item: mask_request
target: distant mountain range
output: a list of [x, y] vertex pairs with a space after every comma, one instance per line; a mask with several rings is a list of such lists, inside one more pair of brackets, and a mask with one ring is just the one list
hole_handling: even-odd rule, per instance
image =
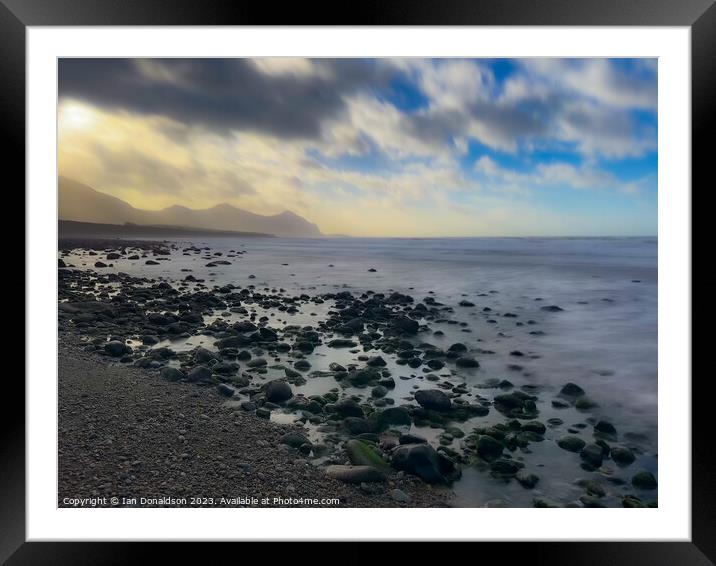
[[192, 209], [177, 205], [155, 211], [135, 208], [122, 200], [100, 192], [88, 186], [71, 179], [60, 176], [59, 181], [59, 219], [80, 222], [106, 224], [122, 224], [129, 223], [146, 226], [161, 226], [195, 228], [199, 229], [263, 233], [284, 237], [318, 237], [322, 235], [317, 225], [309, 222], [295, 213], [288, 211], [275, 215], [262, 215], [249, 212], [225, 203], [206, 209]]

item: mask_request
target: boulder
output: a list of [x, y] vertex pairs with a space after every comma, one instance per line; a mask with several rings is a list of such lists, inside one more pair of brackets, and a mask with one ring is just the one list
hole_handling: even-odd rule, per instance
[[205, 366], [200, 365], [193, 368], [189, 373], [187, 377], [190, 382], [195, 382], [206, 381], [210, 379], [212, 375], [211, 369]]
[[575, 436], [568, 435], [564, 436], [557, 441], [558, 446], [565, 450], [572, 452], [580, 452], [585, 446], [585, 441], [580, 438]]
[[446, 411], [450, 410], [452, 403], [449, 397], [442, 390], [418, 390], [415, 394], [415, 399], [419, 405], [426, 409], [438, 411]]
[[377, 449], [369, 443], [361, 440], [351, 439], [345, 445], [346, 452], [351, 464], [358, 466], [370, 466], [380, 470], [386, 474], [390, 473], [390, 467], [382, 457]]
[[418, 476], [427, 483], [432, 484], [448, 483], [440, 468], [438, 453], [430, 445], [421, 443], [422, 444], [412, 444], [400, 445], [393, 450], [391, 464], [395, 469]]
[[279, 380], [274, 380], [267, 384], [264, 391], [266, 400], [275, 403], [280, 403], [286, 401], [294, 396], [291, 387], [286, 382]]
[[105, 353], [113, 357], [119, 357], [123, 356], [132, 352], [132, 349], [126, 344], [118, 340], [113, 340], [104, 344], [104, 349]]
[[411, 335], [417, 334], [419, 327], [419, 323], [414, 320], [404, 316], [399, 316], [392, 320], [394, 329], [401, 333]]
[[180, 370], [176, 368], [172, 367], [164, 367], [160, 372], [161, 377], [169, 381], [178, 381], [186, 377], [184, 373]]

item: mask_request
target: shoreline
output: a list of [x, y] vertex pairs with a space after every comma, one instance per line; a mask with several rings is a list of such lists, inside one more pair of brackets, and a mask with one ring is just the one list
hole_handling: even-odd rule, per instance
[[[142, 369], [116, 364], [108, 365], [96, 355], [85, 351], [76, 336], [63, 331], [59, 339], [58, 507], [75, 507], [64, 499], [106, 498], [105, 505], [84, 501], [87, 507], [131, 507], [136, 505], [121, 503], [122, 499], [173, 497], [179, 499], [200, 498], [198, 502], [177, 506], [220, 507], [405, 507], [408, 503], [392, 499], [391, 490], [399, 489], [408, 496], [410, 507], [447, 507], [451, 495], [446, 489], [433, 488], [410, 476], [389, 479], [381, 493], [367, 493], [358, 485], [347, 484], [327, 477], [298, 453], [279, 441], [287, 433], [300, 431], [299, 427], [277, 424], [223, 405], [223, 398], [215, 390], [178, 382], [168, 382]], [[284, 500], [317, 499], [340, 499], [339, 505], [272, 504], [276, 496]], [[120, 498], [120, 505], [110, 503], [110, 497]], [[266, 496], [272, 501], [267, 506], [260, 502]], [[221, 497], [229, 500], [222, 505]]]
[[[95, 396], [117, 405], [135, 389], [157, 380], [178, 411], [208, 399], [233, 417], [233, 426], [214, 410], [190, 415], [191, 423], [218, 418], [227, 430], [240, 426], [242, 447], [248, 453], [256, 449], [255, 434], [266, 452], [305, 464], [306, 485], [338, 481], [349, 498], [354, 491], [371, 500], [346, 506], [469, 506], [455, 488], [464, 471], [492, 494], [491, 499], [473, 500], [482, 506], [644, 507], [656, 505], [656, 461], [643, 445], [644, 439], [627, 428], [617, 431], [610, 417], [591, 397], [587, 382], [547, 384], [533, 380], [525, 363], [540, 359], [539, 350], [522, 350], [523, 341], [499, 353], [483, 338], [489, 325], [503, 325], [532, 338], [537, 349], [543, 323], [563, 315], [565, 309], [536, 297], [530, 311], [496, 309], [499, 291], [465, 294], [446, 303], [432, 289], [425, 294], [348, 290], [336, 280], [333, 291], [290, 291], [258, 281], [252, 273], [242, 285], [214, 282], [215, 270], [245, 263], [246, 249], [213, 248], [172, 242], [88, 240], [63, 244], [58, 264], [60, 329], [66, 333], [60, 364], [76, 364], [81, 343], [82, 356], [92, 356], [92, 366], [79, 372], [86, 378], [68, 389], [88, 392], [89, 374], [109, 371], [126, 387], [104, 382], [110, 397]], [[122, 265], [155, 265], [170, 262], [159, 278], [143, 268], [133, 276], [121, 271]], [[142, 443], [128, 451], [140, 451], [173, 435], [168, 428], [162, 437], [147, 437], [141, 425]], [[101, 402], [92, 405], [99, 420], [123, 426], [108, 417]], [[510, 374], [482, 369], [502, 359]], [[139, 476], [130, 468], [120, 480], [131, 484]], [[193, 256], [178, 267], [169, 267], [183, 256]], [[173, 452], [164, 463], [176, 465], [177, 455]], [[190, 430], [185, 424], [174, 421], [174, 429]], [[182, 466], [192, 454], [180, 452]], [[143, 397], [140, 404], [146, 412], [152, 410]], [[255, 505], [252, 497], [235, 503]], [[95, 459], [92, 467], [108, 471]], [[229, 439], [220, 452], [231, 451]]]

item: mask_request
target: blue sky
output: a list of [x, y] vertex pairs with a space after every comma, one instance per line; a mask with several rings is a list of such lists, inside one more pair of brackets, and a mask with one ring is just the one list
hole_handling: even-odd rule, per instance
[[63, 60], [60, 64], [60, 172], [146, 209], [179, 204], [199, 208], [225, 202], [263, 214], [289, 209], [317, 223], [324, 233], [382, 236], [656, 235], [657, 231], [657, 71], [654, 59], [282, 59]]

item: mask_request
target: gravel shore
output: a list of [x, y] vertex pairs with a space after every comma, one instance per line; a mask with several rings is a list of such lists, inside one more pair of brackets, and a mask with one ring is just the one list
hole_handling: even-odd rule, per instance
[[[378, 487], [346, 484], [330, 478], [291, 448], [280, 443], [281, 436], [299, 427], [280, 425], [225, 406], [219, 393], [187, 383], [170, 383], [145, 370], [120, 364], [108, 365], [95, 354], [85, 352], [74, 335], [61, 332], [59, 344], [59, 471], [58, 506], [72, 506], [77, 498], [101, 498], [98, 506], [112, 506], [111, 497], [119, 498], [119, 506], [147, 506], [140, 498], [153, 499], [152, 506], [211, 506], [396, 507], [439, 507], [448, 505], [451, 493], [448, 489], [431, 487], [415, 477], [392, 478]], [[162, 502], [161, 498], [176, 498], [176, 501]]]

